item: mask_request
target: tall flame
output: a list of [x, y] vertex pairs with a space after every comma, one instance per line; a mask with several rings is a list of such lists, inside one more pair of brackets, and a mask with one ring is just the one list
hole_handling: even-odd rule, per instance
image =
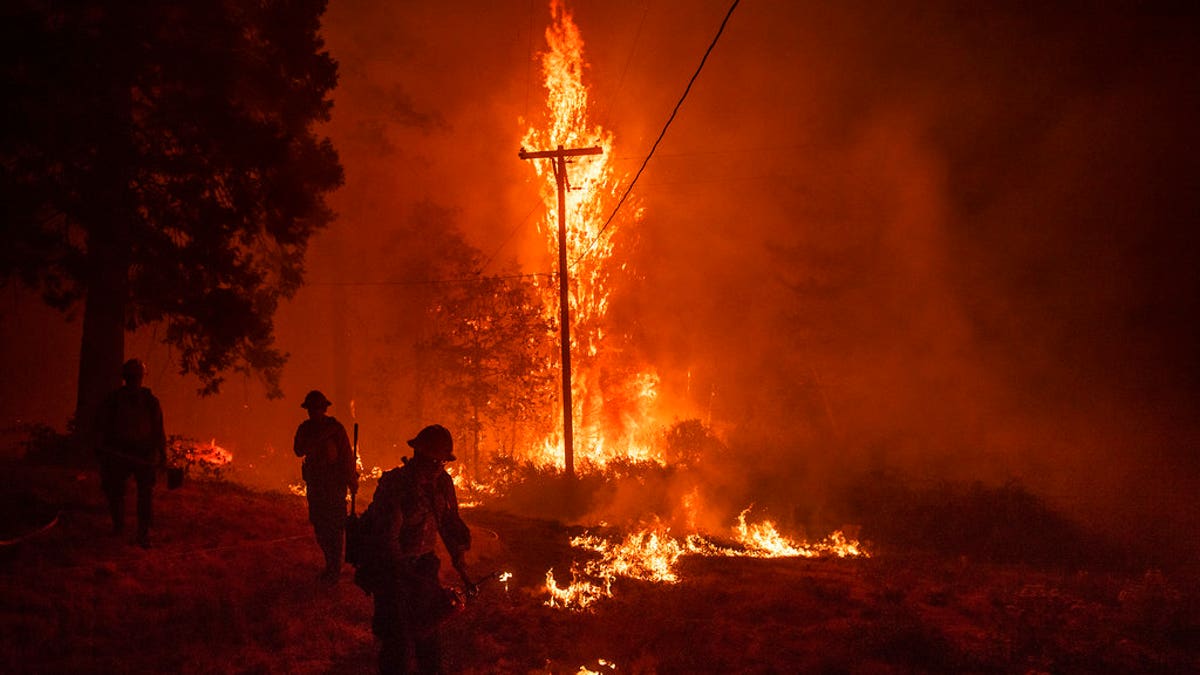
[[[523, 147], [537, 149], [601, 147], [603, 154], [579, 158], [567, 166], [566, 229], [571, 325], [573, 424], [577, 441], [576, 455], [582, 463], [602, 467], [613, 458], [659, 459], [649, 446], [649, 406], [655, 401], [658, 376], [650, 368], [630, 368], [627, 353], [620, 365], [614, 364], [621, 337], [612, 334], [606, 323], [615, 270], [621, 267], [614, 259], [614, 236], [618, 229], [616, 221], [606, 226], [606, 218], [617, 201], [618, 179], [610, 163], [614, 144], [613, 134], [588, 118], [589, 92], [582, 78], [586, 66], [583, 40], [577, 25], [561, 0], [550, 1], [551, 23], [545, 33], [547, 49], [540, 57], [547, 97], [545, 127], [529, 126], [523, 138]], [[535, 170], [542, 180], [541, 191], [547, 213], [540, 226], [546, 236], [547, 249], [557, 256], [558, 189], [550, 161], [534, 161]], [[538, 463], [562, 465], [562, 438], [550, 438], [536, 453]], [[557, 324], [559, 299], [554, 284], [543, 287], [546, 315]]]

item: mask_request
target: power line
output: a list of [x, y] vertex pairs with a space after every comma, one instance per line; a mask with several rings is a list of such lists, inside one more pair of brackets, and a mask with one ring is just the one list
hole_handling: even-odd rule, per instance
[[[615, 100], [615, 93], [620, 91], [630, 67], [640, 39], [650, 5], [646, 3], [638, 25], [620, 77], [613, 96], [610, 100]], [[534, 60], [533, 42], [534, 22], [534, 2], [530, 0], [529, 17], [529, 34], [528, 55], [525, 82], [525, 119], [529, 118], [529, 110], [530, 71]], [[542, 203], [540, 198], [530, 210], [512, 230], [508, 233], [502, 242], [480, 267], [477, 274], [481, 274], [511, 240], [519, 230]], [[609, 108], [614, 104], [610, 103]]]
[[618, 100], [618, 94], [620, 93], [634, 55], [637, 49], [650, 5], [648, 2], [644, 7], [642, 15], [637, 28], [621, 74], [612, 93], [608, 100], [610, 101], [603, 111], [597, 116], [603, 120], [614, 107]]
[[[591, 252], [624, 204], [677, 115], [681, 107], [719, 40], [740, 0], [734, 0], [722, 21], [719, 28], [658, 136], [634, 177], [596, 236], [580, 255], [570, 264], [572, 268]], [[485, 269], [536, 209], [536, 204], [509, 234], [497, 250], [484, 262], [476, 276], [453, 279], [442, 279], [393, 281], [309, 282], [307, 286], [410, 286], [467, 283], [478, 283], [488, 279], [514, 279], [544, 277], [554, 277], [549, 273], [535, 273], [489, 277], [480, 276]], [[528, 108], [528, 75], [527, 77], [526, 105]], [[533, 5], [531, 0], [531, 24]], [[532, 27], [530, 40], [532, 44]]]
[[491, 280], [503, 280], [542, 277], [554, 277], [552, 273], [528, 273], [521, 274], [494, 276], [481, 276], [477, 275], [469, 277], [441, 279], [413, 280], [354, 281], [340, 281], [308, 282], [305, 286], [330, 286], [334, 287], [357, 286], [412, 286], [469, 283], [479, 283]]
[[480, 266], [476, 273], [477, 275], [481, 274], [491, 263], [511, 240], [516, 233], [528, 220], [539, 207], [543, 205], [543, 201], [539, 198], [530, 209], [527, 213], [509, 232], [502, 242], [494, 251]]
[[[784, 153], [789, 151], [806, 150], [812, 150], [813, 146], [810, 142], [809, 144], [800, 144], [761, 146], [730, 147], [719, 149], [712, 149], [683, 152], [675, 152], [657, 155], [660, 159], [679, 158], [689, 158], [701, 156], [728, 155], [752, 155], [759, 156], [772, 153]], [[628, 162], [639, 161], [643, 158], [638, 155], [611, 156], [610, 161], [615, 162]]]
[[676, 116], [722, 34], [733, 12], [741, 0], [734, 0], [721, 23], [717, 32], [702, 58], [679, 100], [676, 104], [664, 126], [631, 182], [596, 236], [581, 254], [571, 264], [572, 268], [589, 254], [613, 220], [626, 200], [639, 179]]
[[525, 119], [528, 119], [529, 111], [530, 87], [531, 76], [530, 73], [534, 59], [533, 43], [534, 21], [534, 0], [530, 0], [529, 5], [528, 48], [527, 59], [525, 73]]

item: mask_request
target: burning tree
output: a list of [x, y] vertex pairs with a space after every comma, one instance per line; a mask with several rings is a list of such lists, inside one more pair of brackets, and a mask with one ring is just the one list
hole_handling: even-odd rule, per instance
[[270, 395], [279, 395], [278, 381], [286, 356], [274, 346], [273, 316], [280, 300], [291, 296], [302, 283], [303, 261], [309, 237], [333, 218], [323, 197], [342, 183], [342, 171], [331, 143], [313, 133], [313, 125], [328, 119], [337, 68], [318, 35], [325, 0], [298, 2], [120, 2], [48, 3], [18, 0], [3, 10], [6, 125], [0, 136], [0, 195], [7, 207], [0, 271], [41, 291], [46, 303], [65, 311], [83, 302], [83, 330], [76, 422], [87, 427], [95, 403], [114, 383], [123, 356], [125, 331], [150, 323], [166, 323], [165, 340], [178, 350], [181, 371], [199, 376], [205, 393], [216, 392], [229, 369], [262, 373]]
[[[570, 166], [570, 177], [555, 176], [565, 168], [562, 163], [535, 161], [534, 166], [544, 180], [542, 192], [547, 208], [545, 227], [549, 249], [569, 263], [557, 273], [569, 276], [570, 353], [573, 365], [570, 386], [572, 407], [571, 418], [583, 463], [601, 467], [612, 458], [659, 459], [651, 444], [654, 416], [650, 408], [656, 400], [658, 378], [653, 368], [638, 363], [631, 342], [612, 327], [608, 319], [609, 297], [620, 276], [633, 274], [614, 254], [618, 247], [616, 221], [605, 218], [617, 203], [618, 178], [608, 162], [613, 146], [613, 134], [588, 120], [588, 90], [583, 81], [583, 39], [569, 12], [559, 0], [551, 1], [552, 20], [545, 34], [548, 48], [541, 57], [547, 100], [545, 127], [529, 126], [521, 145], [533, 148], [575, 148], [598, 147], [604, 152], [578, 157]], [[549, 437], [533, 458], [545, 464], [562, 463], [561, 438]], [[556, 288], [547, 284], [543, 297], [547, 319], [558, 328], [560, 296]], [[560, 250], [558, 229], [560, 202], [565, 210], [565, 252]], [[560, 179], [570, 188], [559, 203]], [[546, 153], [532, 153], [526, 156], [537, 157]]]

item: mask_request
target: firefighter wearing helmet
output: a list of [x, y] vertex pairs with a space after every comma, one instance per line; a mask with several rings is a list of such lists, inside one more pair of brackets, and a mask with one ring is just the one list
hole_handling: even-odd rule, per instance
[[358, 484], [356, 461], [345, 427], [327, 412], [332, 403], [321, 391], [313, 390], [307, 394], [301, 407], [307, 410], [308, 418], [297, 429], [294, 440], [294, 454], [303, 458], [302, 475], [305, 482], [309, 516], [316, 539], [325, 557], [325, 567], [318, 577], [322, 582], [335, 583], [339, 578], [343, 562], [344, 533], [347, 514], [346, 492], [356, 493]]
[[455, 486], [444, 465], [455, 460], [452, 435], [445, 427], [435, 424], [423, 428], [408, 444], [413, 450], [413, 458], [402, 458], [402, 465], [381, 474], [372, 502], [362, 517], [372, 532], [382, 533], [372, 539], [372, 548], [355, 579], [374, 599], [373, 631], [380, 641], [379, 667], [381, 673], [440, 672], [440, 648], [437, 625], [455, 609], [456, 597], [441, 586], [438, 577], [440, 562], [435, 550], [440, 537], [469, 595], [477, 589], [468, 576], [464, 555], [470, 547], [470, 531], [459, 515]]

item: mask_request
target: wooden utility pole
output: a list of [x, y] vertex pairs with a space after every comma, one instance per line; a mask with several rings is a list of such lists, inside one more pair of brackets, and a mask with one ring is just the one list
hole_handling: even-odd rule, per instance
[[564, 425], [563, 429], [565, 472], [569, 479], [574, 479], [573, 456], [573, 430], [572, 409], [569, 306], [566, 231], [565, 192], [568, 185], [566, 177], [566, 158], [579, 156], [600, 154], [604, 151], [598, 146], [586, 148], [566, 149], [561, 144], [554, 150], [528, 152], [522, 147], [518, 153], [521, 160], [552, 159], [558, 198], [558, 219], [560, 319], [562, 371], [562, 394]]

